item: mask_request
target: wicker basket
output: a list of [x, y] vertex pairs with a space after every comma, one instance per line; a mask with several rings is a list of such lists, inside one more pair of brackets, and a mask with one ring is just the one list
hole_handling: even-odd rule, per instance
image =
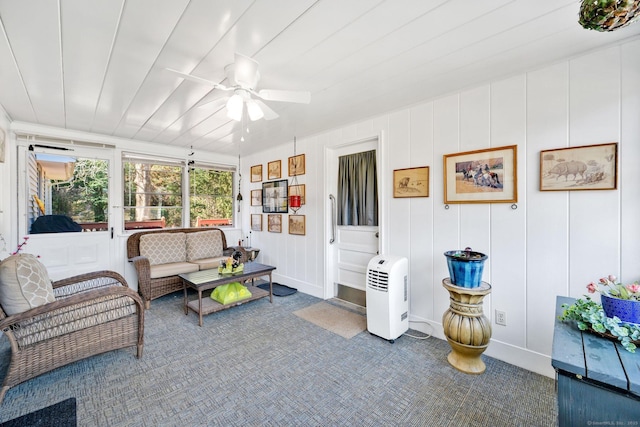
[[579, 21], [580, 25], [587, 29], [605, 32], [614, 31], [631, 23], [640, 18], [640, 0], [583, 0], [580, 8]]

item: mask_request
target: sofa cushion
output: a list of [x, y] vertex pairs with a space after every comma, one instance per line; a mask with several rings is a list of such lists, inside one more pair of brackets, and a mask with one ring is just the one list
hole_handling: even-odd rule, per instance
[[200, 270], [197, 264], [186, 262], [178, 262], [176, 263], [169, 263], [157, 265], [152, 265], [150, 268], [150, 278], [152, 279], [173, 276], [184, 273], [194, 272]]
[[16, 254], [7, 258], [0, 263], [0, 304], [7, 315], [17, 314], [44, 304], [55, 301], [52, 284], [44, 265], [33, 254]]
[[188, 233], [186, 237], [186, 260], [191, 262], [195, 260], [217, 257], [221, 257], [223, 254], [222, 231], [218, 230], [209, 230], [200, 232]]
[[229, 257], [223, 256], [219, 257], [215, 257], [196, 260], [190, 261], [190, 262], [198, 265], [200, 270], [213, 269], [219, 267], [221, 262], [227, 259]]
[[186, 254], [185, 233], [151, 233], [140, 236], [140, 255], [147, 257], [149, 259], [150, 265], [154, 265], [170, 263], [182, 262], [186, 261]]

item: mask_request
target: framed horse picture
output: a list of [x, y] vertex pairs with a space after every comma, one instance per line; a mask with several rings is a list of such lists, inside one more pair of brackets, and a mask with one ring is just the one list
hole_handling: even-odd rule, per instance
[[444, 155], [444, 204], [463, 203], [517, 203], [517, 145], [507, 146]]

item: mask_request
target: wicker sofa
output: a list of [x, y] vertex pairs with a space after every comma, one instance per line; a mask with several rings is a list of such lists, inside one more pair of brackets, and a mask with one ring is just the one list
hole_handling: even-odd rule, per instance
[[144, 326], [144, 305], [139, 295], [129, 288], [124, 278], [116, 272], [100, 271], [68, 278], [51, 283], [55, 300], [8, 316], [4, 308], [0, 309], [0, 329], [8, 338], [11, 350], [11, 359], [0, 392], [0, 404], [9, 388], [54, 369], [88, 357], [121, 348], [136, 347], [136, 358], [142, 358]]
[[154, 230], [138, 232], [130, 235], [127, 241], [127, 253], [129, 261], [135, 265], [138, 281], [138, 289], [148, 309], [152, 300], [183, 289], [182, 282], [178, 274], [192, 272], [217, 267], [222, 260], [232, 255], [233, 251], [240, 251], [242, 255], [241, 262], [247, 262], [247, 253], [242, 247], [236, 246], [228, 247], [224, 232], [218, 228], [175, 228], [171, 229]]

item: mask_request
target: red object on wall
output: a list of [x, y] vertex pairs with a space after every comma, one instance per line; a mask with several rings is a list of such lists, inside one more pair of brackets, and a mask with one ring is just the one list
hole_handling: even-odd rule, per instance
[[300, 208], [301, 206], [301, 196], [299, 195], [291, 195], [290, 198], [289, 202], [291, 208]]

